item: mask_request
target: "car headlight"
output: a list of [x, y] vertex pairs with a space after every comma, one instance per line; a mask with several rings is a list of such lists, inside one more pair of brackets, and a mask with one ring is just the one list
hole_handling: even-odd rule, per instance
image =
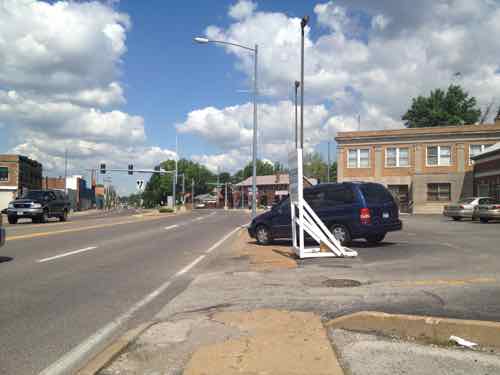
[[14, 208], [14, 204], [13, 203], [9, 203], [8, 206], [8, 208]]
[[32, 208], [42, 208], [42, 205], [39, 203], [32, 203]]

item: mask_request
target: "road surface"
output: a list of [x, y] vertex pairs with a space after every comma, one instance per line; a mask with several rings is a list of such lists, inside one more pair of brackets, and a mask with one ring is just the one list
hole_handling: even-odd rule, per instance
[[[152, 317], [161, 307], [185, 288], [197, 270], [210, 255], [201, 261], [199, 257], [233, 229], [248, 222], [250, 217], [246, 213], [202, 210], [196, 212], [165, 216], [148, 216], [129, 211], [104, 216], [92, 215], [77, 217], [65, 223], [6, 225], [8, 240], [0, 252], [0, 374], [37, 374], [55, 364], [62, 364], [57, 360], [76, 359], [90, 355], [123, 332]], [[81, 347], [89, 337], [100, 338], [87, 353]], [[98, 332], [103, 326], [113, 330], [105, 335]], [[158, 292], [159, 286], [165, 286]]]

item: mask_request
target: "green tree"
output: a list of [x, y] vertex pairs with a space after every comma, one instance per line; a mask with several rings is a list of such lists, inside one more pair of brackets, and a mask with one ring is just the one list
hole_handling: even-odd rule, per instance
[[458, 85], [450, 85], [446, 92], [441, 89], [432, 90], [429, 97], [420, 96], [413, 98], [411, 108], [404, 114], [402, 118], [405, 122], [405, 127], [411, 128], [445, 126], [472, 124], [476, 123], [480, 119], [481, 111], [477, 106], [476, 98], [472, 97]]
[[321, 182], [327, 182], [327, 175], [328, 165], [323, 159], [319, 152], [309, 153], [304, 155], [303, 165], [304, 171], [305, 176], [314, 178]]
[[[206, 193], [214, 187], [207, 184], [216, 182], [216, 176], [212, 173], [204, 166], [198, 163], [185, 159], [178, 160], [178, 171], [179, 177], [176, 186], [177, 199], [180, 199], [180, 194], [182, 191], [183, 174], [184, 176], [185, 188], [186, 192], [191, 192], [191, 184], [194, 179], [195, 185], [195, 195]], [[150, 179], [143, 194], [144, 204], [147, 207], [156, 207], [161, 201], [166, 202], [169, 195], [172, 195], [173, 185], [173, 174], [169, 173], [164, 175], [154, 174]], [[161, 163], [160, 166], [163, 170], [171, 171], [175, 170], [175, 160], [168, 160]]]
[[[267, 175], [274, 175], [275, 171], [274, 165], [266, 161], [256, 160], [256, 175], [260, 176]], [[239, 182], [253, 175], [253, 163], [249, 162], [244, 168], [235, 173], [233, 177], [233, 182]]]

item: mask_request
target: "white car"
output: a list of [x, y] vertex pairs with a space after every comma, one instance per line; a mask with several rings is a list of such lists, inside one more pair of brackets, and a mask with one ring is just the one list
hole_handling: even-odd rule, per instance
[[474, 209], [477, 205], [481, 204], [485, 204], [491, 199], [488, 197], [471, 197], [469, 198], [465, 198], [460, 200], [456, 203], [444, 206], [443, 215], [451, 218], [457, 222], [463, 218], [469, 218], [473, 220], [476, 218], [473, 217]]

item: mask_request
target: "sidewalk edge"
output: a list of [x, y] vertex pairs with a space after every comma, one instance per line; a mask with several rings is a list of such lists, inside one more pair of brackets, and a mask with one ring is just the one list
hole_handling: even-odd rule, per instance
[[389, 314], [381, 312], [371, 311], [363, 311], [343, 316], [325, 322], [326, 329], [343, 329], [361, 332], [374, 332], [389, 336], [393, 335], [401, 337], [410, 337], [439, 344], [448, 344], [450, 335], [458, 336], [477, 343], [482, 346], [491, 347], [500, 349], [500, 322], [445, 318], [426, 316], [395, 314]]
[[114, 360], [119, 355], [144, 332], [153, 325], [157, 323], [157, 321], [151, 321], [142, 324], [137, 327], [126, 332], [121, 336], [111, 342], [105, 349], [101, 351], [94, 357], [84, 365], [81, 369], [76, 372], [77, 375], [95, 375]]

